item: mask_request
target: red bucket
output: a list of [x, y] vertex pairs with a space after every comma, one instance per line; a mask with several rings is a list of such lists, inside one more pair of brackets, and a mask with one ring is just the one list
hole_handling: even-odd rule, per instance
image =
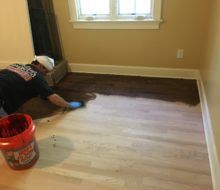
[[10, 168], [17, 170], [25, 169], [31, 167], [35, 164], [39, 157], [39, 152], [37, 144], [35, 138], [34, 134], [35, 132], [35, 126], [30, 116], [26, 114], [13, 114], [8, 116], [7, 116], [0, 119], [0, 148], [5, 159]]

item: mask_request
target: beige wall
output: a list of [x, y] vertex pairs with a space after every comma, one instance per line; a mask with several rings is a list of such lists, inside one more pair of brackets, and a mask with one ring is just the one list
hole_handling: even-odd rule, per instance
[[[85, 30], [73, 29], [72, 25], [69, 21], [69, 17], [68, 0], [53, 0], [58, 19], [58, 23], [61, 36], [62, 46], [64, 54], [67, 60], [72, 63], [84, 63], [95, 64], [118, 65], [140, 66], [157, 67], [186, 68], [198, 68], [201, 61], [201, 53], [204, 46], [204, 37], [206, 33], [207, 25], [207, 14], [206, 7], [210, 2], [206, 0], [163, 0], [163, 15], [164, 23], [162, 23], [160, 30]], [[33, 56], [32, 38], [31, 38], [29, 21], [26, 4], [26, 0], [21, 0], [17, 1], [11, 0], [2, 0], [0, 8], [0, 67], [10, 62], [27, 62], [31, 60]], [[185, 49], [185, 58], [181, 60], [176, 59], [176, 51], [179, 47]]]
[[[103, 64], [104, 65], [121, 65], [136, 66], [159, 67], [184, 68], [199, 68], [199, 64], [201, 61], [201, 53], [204, 46], [204, 37], [207, 31], [207, 12], [206, 8], [209, 4], [209, 1], [205, 0], [163, 0], [163, 15], [164, 23], [162, 23], [160, 30], [87, 30], [73, 29], [73, 25], [69, 22], [70, 16], [69, 18], [68, 0], [53, 0], [60, 30], [63, 45], [63, 49], [66, 59], [71, 63]], [[176, 52], [179, 47], [185, 49], [185, 58], [181, 60], [176, 59]]]
[[30, 32], [29, 19], [28, 13], [27, 11], [26, 0], [1, 0], [0, 11], [0, 68], [3, 68], [11, 62], [29, 62], [33, 58], [33, 54], [32, 39]]
[[203, 60], [202, 70], [202, 76], [205, 87], [209, 110], [210, 112], [212, 125], [216, 143], [219, 159], [220, 157], [220, 10], [220, 1], [218, 0], [213, 0], [213, 7], [211, 20], [211, 24], [209, 32], [209, 36], [206, 51], [206, 56]]

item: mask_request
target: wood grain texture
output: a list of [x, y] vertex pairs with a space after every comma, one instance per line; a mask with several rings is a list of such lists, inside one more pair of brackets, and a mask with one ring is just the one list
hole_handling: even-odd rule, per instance
[[63, 113], [61, 112], [53, 116], [35, 121], [37, 127], [36, 136], [40, 152], [40, 158], [34, 167], [28, 170], [18, 171], [14, 171], [8, 168], [2, 156], [0, 158], [0, 189], [9, 190], [71, 190], [75, 189], [80, 190], [155, 190], [212, 190], [212, 185], [206, 145], [205, 140], [200, 105], [190, 105], [179, 102], [173, 102], [153, 99], [108, 95], [104, 95], [96, 94], [96, 99], [89, 101], [86, 107], [78, 110]]

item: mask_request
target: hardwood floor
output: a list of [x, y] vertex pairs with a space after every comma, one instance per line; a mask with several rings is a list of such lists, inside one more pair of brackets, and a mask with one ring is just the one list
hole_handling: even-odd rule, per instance
[[21, 171], [14, 171], [8, 168], [2, 156], [0, 156], [0, 189], [9, 190], [81, 190], [195, 190], [212, 190], [212, 185], [206, 145], [202, 120], [200, 105], [191, 105], [181, 102], [169, 101], [136, 97], [130, 97], [114, 95], [106, 95], [96, 94], [96, 99], [89, 101], [86, 107], [81, 109], [69, 112], [60, 112], [48, 118], [34, 120], [37, 127], [36, 136], [40, 152], [40, 158], [34, 167], [30, 169]]
[[[107, 75], [99, 74], [77, 73], [68, 73], [58, 85], [54, 87], [55, 92], [62, 96], [64, 98], [69, 101], [77, 100], [81, 100], [87, 102], [96, 98], [96, 94], [111, 95], [116, 95], [126, 97], [153, 99], [157, 99], [162, 100], [173, 102], [183, 102], [192, 105], [196, 105], [200, 102], [199, 97], [196, 80], [173, 79], [169, 78], [155, 78], [149, 77], [129, 76]], [[46, 101], [39, 98], [35, 98], [25, 104], [18, 112], [28, 113], [32, 118], [37, 119], [47, 117], [56, 114], [59, 110], [54, 106]]]

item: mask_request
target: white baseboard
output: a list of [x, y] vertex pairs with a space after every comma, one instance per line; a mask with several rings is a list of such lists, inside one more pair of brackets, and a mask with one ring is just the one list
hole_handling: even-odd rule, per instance
[[125, 66], [104, 65], [85, 64], [69, 63], [70, 71], [75, 72], [89, 73], [104, 74], [126, 75], [139, 76], [159, 77], [168, 78], [180, 78], [193, 79], [197, 79], [199, 75], [199, 71], [195, 69], [180, 69], [152, 67], [145, 67]]
[[197, 81], [198, 91], [199, 89], [200, 102], [202, 110], [202, 115], [205, 133], [206, 142], [208, 151], [210, 167], [211, 171], [213, 187], [213, 190], [220, 190], [220, 165], [216, 147], [214, 140], [214, 136], [212, 128], [212, 122], [211, 124], [210, 114], [206, 98], [206, 96], [203, 83], [201, 77], [199, 77]]

